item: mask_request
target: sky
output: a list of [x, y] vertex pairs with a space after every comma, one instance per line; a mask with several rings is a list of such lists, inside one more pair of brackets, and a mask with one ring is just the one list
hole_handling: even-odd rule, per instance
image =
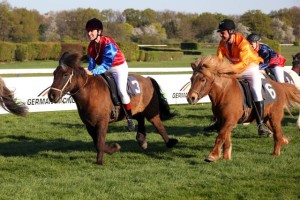
[[261, 10], [263, 13], [268, 14], [272, 11], [277, 11], [284, 8], [290, 8], [294, 6], [300, 7], [300, 0], [107, 0], [105, 1], [97, 0], [30, 0], [0, 0], [0, 2], [6, 1], [14, 8], [25, 8], [29, 10], [37, 10], [40, 14], [44, 14], [50, 11], [57, 12], [55, 11], [72, 10], [79, 8], [92, 8], [100, 10], [109, 9], [116, 11], [124, 11], [125, 9], [132, 8], [138, 10], [143, 10], [149, 8], [158, 11], [168, 10], [172, 11], [188, 13], [197, 13], [199, 14], [204, 12], [219, 13], [226, 15], [240, 15], [250, 10]]

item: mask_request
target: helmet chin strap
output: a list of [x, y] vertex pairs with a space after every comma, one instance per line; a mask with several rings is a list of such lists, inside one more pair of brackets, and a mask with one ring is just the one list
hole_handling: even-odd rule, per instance
[[234, 31], [230, 30], [227, 30], [229, 35], [229, 37], [226, 42], [227, 43], [229, 43], [230, 39], [231, 41], [232, 35], [233, 33], [234, 35]]
[[97, 37], [92, 41], [96, 42], [96, 41], [101, 35], [101, 31], [99, 31], [101, 30], [97, 31]]

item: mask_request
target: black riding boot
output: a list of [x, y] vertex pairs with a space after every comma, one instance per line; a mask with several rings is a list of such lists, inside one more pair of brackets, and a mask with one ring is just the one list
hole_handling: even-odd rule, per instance
[[265, 126], [263, 122], [264, 122], [264, 102], [262, 101], [258, 101], [260, 102], [255, 102], [254, 101], [256, 109], [255, 107], [257, 113], [256, 120], [258, 127], [258, 134], [261, 136], [267, 134], [267, 135], [269, 134], [269, 130], [264, 129], [264, 125]]
[[205, 131], [210, 132], [215, 131], [219, 131], [220, 130], [220, 126], [219, 123], [215, 117], [213, 118], [213, 122], [208, 126], [203, 129]]
[[129, 131], [131, 132], [135, 131], [135, 125], [132, 119], [132, 114], [131, 109], [127, 110], [126, 111], [127, 115], [126, 115], [128, 126]]

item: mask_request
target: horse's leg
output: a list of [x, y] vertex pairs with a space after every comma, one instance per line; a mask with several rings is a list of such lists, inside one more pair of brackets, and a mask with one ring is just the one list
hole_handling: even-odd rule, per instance
[[159, 115], [157, 115], [155, 116], [149, 120], [154, 126], [162, 137], [165, 142], [167, 147], [170, 148], [171, 148], [177, 144], [178, 142], [178, 140], [176, 139], [171, 139], [169, 138], [165, 128], [161, 120]]
[[221, 124], [221, 127], [218, 135], [215, 141], [215, 145], [213, 149], [205, 160], [205, 161], [209, 162], [213, 162], [218, 160], [222, 152], [222, 147], [223, 149], [223, 159], [228, 160], [232, 159], [231, 158], [232, 145], [231, 140], [231, 130], [235, 125], [236, 124], [227, 122], [228, 123]]
[[145, 121], [145, 117], [141, 114], [139, 114], [133, 117], [137, 120], [138, 124], [137, 130], [136, 139], [139, 145], [142, 149], [147, 149], [148, 145], [146, 139], [146, 134]]
[[283, 116], [283, 111], [281, 112], [276, 111], [278, 112], [274, 113], [271, 113], [270, 116], [270, 124], [272, 128], [272, 130], [274, 130], [273, 134], [274, 142], [274, 148], [273, 155], [277, 156], [280, 155], [280, 151], [283, 144], [288, 144], [289, 142], [287, 138], [283, 135], [282, 126], [281, 128], [281, 123]]
[[96, 129], [95, 128], [90, 126], [91, 125], [86, 125], [86, 128], [90, 136], [92, 137], [95, 148], [97, 145], [97, 140]]
[[112, 154], [120, 150], [120, 145], [116, 143], [110, 145], [106, 144], [106, 137], [108, 126], [108, 122], [105, 123], [104, 120], [102, 121], [95, 126], [97, 127], [86, 126], [88, 132], [92, 138], [97, 151], [97, 164], [102, 165], [103, 165], [103, 159], [104, 153]]
[[300, 129], [300, 110], [299, 108], [299, 113], [297, 121], [297, 125], [299, 131]]

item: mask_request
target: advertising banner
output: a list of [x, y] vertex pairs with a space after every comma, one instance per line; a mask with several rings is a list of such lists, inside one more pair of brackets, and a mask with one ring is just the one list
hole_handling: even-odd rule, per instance
[[[6, 85], [9, 89], [15, 91], [15, 97], [20, 101], [24, 102], [29, 108], [29, 112], [59, 111], [62, 110], [73, 110], [77, 109], [74, 101], [71, 96], [65, 95], [61, 100], [61, 102], [55, 104], [50, 102], [48, 98], [48, 88], [52, 83], [53, 77], [47, 76], [45, 77], [11, 77], [3, 78]], [[190, 79], [191, 75], [187, 74], [175, 74], [173, 75], [144, 75], [145, 77], [150, 76], [156, 80], [160, 86], [164, 95], [167, 99], [169, 104], [187, 104], [186, 95], [190, 87]], [[211, 102], [207, 96], [203, 98], [198, 102]], [[4, 109], [0, 108], [0, 114], [8, 113]]]

